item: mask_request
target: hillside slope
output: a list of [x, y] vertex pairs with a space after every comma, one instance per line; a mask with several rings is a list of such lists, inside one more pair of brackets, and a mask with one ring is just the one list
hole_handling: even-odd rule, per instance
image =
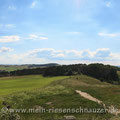
[[[71, 76], [71, 77], [58, 80], [51, 83], [47, 86], [43, 88], [37, 89], [30, 91], [21, 92], [13, 95], [8, 95], [4, 97], [4, 101], [12, 107], [10, 108], [18, 109], [23, 108], [28, 110], [30, 108], [36, 109], [37, 108], [51, 109], [52, 107], [53, 111], [51, 112], [49, 113], [48, 111], [43, 113], [25, 113], [17, 113], [21, 116], [21, 120], [43, 120], [47, 119], [51, 120], [56, 119], [70, 119], [74, 118], [79, 119], [85, 120], [83, 119], [90, 120], [120, 120], [119, 115], [117, 116], [114, 115], [106, 112], [96, 113], [90, 112], [89, 110], [98, 109], [103, 109], [105, 108], [101, 105], [93, 101], [87, 99], [81, 96], [77, 93], [74, 91], [79, 90], [85, 92], [98, 99], [106, 104], [106, 106], [113, 106], [116, 108], [120, 109], [120, 86], [118, 85], [112, 85], [108, 83], [102, 82], [94, 78], [82, 75], [78, 75], [80, 76]], [[70, 111], [64, 112], [56, 112], [56, 114], [54, 110], [57, 108], [58, 109], [68, 109], [68, 107]], [[88, 111], [84, 111], [84, 112], [80, 111], [77, 113], [70, 110], [74, 109], [75, 110], [79, 108], [79, 110], [83, 109], [87, 109]]]

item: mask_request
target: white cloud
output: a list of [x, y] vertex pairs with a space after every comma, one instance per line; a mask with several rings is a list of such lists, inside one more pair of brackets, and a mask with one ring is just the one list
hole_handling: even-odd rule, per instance
[[98, 58], [102, 58], [103, 59], [104, 58], [105, 59], [109, 57], [110, 57], [111, 52], [109, 48], [103, 48], [101, 49], [97, 49], [95, 53], [95, 57]]
[[93, 57], [92, 53], [90, 53], [92, 52], [88, 50], [84, 50], [83, 52], [82, 50], [81, 57], [81, 58], [85, 59]]
[[15, 42], [20, 40], [20, 37], [16, 35], [12, 35], [14, 36], [0, 36], [0, 42], [2, 43]]
[[78, 35], [82, 33], [78, 32], [64, 32], [67, 34], [74, 35]]
[[[101, 63], [117, 65], [120, 65], [120, 53], [116, 53], [112, 52], [109, 48], [100, 48], [93, 51], [89, 50], [58, 50], [51, 48], [41, 48], [37, 49], [34, 49], [25, 53], [17, 54], [10, 54], [6, 56], [0, 56], [1, 59], [0, 60], [1, 63], [6, 63], [4, 62], [11, 64], [9, 63], [18, 64], [28, 64], [26, 63], [32, 64], [34, 63], [39, 64], [51, 62], [59, 63], [63, 64], [66, 63], [64, 64], [85, 63], [97, 63], [97, 62]], [[4, 48], [0, 48], [0, 52], [9, 52], [13, 50], [11, 48], [7, 48], [3, 47]], [[3, 59], [7, 59], [7, 61], [3, 61]]]
[[113, 61], [116, 60], [120, 60], [120, 53], [112, 53], [111, 51], [111, 59], [113, 59]]
[[38, 36], [34, 34], [30, 34], [29, 37], [29, 39], [37, 39], [38, 37]]
[[49, 38], [45, 37], [42, 37], [38, 35], [34, 34], [30, 34], [29, 37], [29, 39], [35, 40], [38, 39], [43, 40], [47, 40]]
[[33, 8], [37, 5], [37, 1], [33, 1], [30, 7]]
[[109, 2], [106, 2], [106, 6], [110, 8], [111, 6], [112, 8], [112, 4], [111, 1], [107, 1]]
[[64, 58], [65, 56], [66, 55], [62, 53], [58, 53], [58, 54], [52, 56], [52, 57], [59, 58]]
[[94, 51], [86, 50], [79, 51], [75, 50], [56, 50], [52, 48], [42, 48], [40, 49], [35, 49], [24, 54], [22, 54], [22, 57], [36, 57], [51, 59], [53, 60], [59, 58], [57, 59], [70, 60], [76, 60], [80, 59], [83, 60], [81, 59], [88, 60], [99, 60], [104, 59], [102, 60], [110, 59], [112, 59], [110, 58], [114, 55], [111, 56], [111, 52], [112, 53], [108, 48], [104, 48], [98, 49]]
[[45, 37], [38, 37], [42, 40], [47, 40], [49, 38]]
[[1, 47], [0, 50], [0, 52], [9, 52], [13, 51], [13, 49], [8, 47]]
[[14, 6], [8, 6], [8, 9], [11, 10], [16, 10], [16, 7]]
[[105, 33], [101, 32], [97, 34], [100, 36], [107, 37], [115, 37], [120, 36], [120, 34], [112, 33]]
[[[7, 58], [6, 57], [2, 60], [0, 58], [0, 61], [3, 61], [5, 64], [33, 64], [31, 63], [35, 64], [33, 63], [39, 64], [46, 63], [44, 62], [48, 63], [47, 62], [46, 59], [42, 58], [38, 58], [33, 56], [27, 56], [27, 53], [26, 55], [24, 54], [19, 54], [21, 55], [15, 54], [11, 55], [8, 55], [7, 60], [8, 61], [5, 60], [4, 62], [3, 60]], [[8, 60], [9, 58], [9, 62]]]

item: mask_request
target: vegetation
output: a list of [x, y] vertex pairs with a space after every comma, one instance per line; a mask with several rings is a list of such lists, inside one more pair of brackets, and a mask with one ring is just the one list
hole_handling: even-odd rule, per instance
[[[79, 90], [87, 93], [103, 102], [108, 107], [113, 106], [117, 109], [120, 109], [120, 86], [118, 85], [120, 80], [120, 75], [119, 68], [112, 66], [100, 64], [92, 64], [88, 65], [84, 64], [78, 64], [74, 65], [68, 65], [44, 67], [36, 67], [30, 66], [33, 68], [26, 68], [21, 70], [9, 71], [0, 71], [0, 104], [1, 102], [0, 108], [4, 108], [8, 111], [1, 109], [0, 116], [0, 120], [41, 120], [50, 119], [48, 120], [57, 119], [65, 119], [65, 116], [71, 116], [77, 119], [96, 120], [120, 120], [120, 115], [115, 116], [111, 114], [106, 112], [96, 113], [76, 113], [70, 112], [66, 113], [62, 112], [58, 113], [54, 112], [48, 113], [50, 112], [38, 113], [29, 113], [23, 110], [35, 109], [39, 109], [43, 108], [48, 110], [49, 109], [72, 109], [85, 108], [89, 109], [90, 108], [94, 109], [97, 108], [104, 109], [103, 105], [84, 98], [74, 91]], [[17, 110], [17, 112], [11, 112], [11, 110]], [[19, 111], [20, 108], [24, 112]]]
[[120, 79], [120, 71], [117, 71], [117, 73]]
[[47, 64], [31, 64], [17, 65], [0, 65], [0, 71], [10, 71], [8, 72], [13, 71], [26, 69], [39, 68], [49, 67], [54, 66], [58, 66], [58, 64], [54, 63], [51, 63]]
[[119, 84], [120, 80], [117, 73], [117, 69], [114, 67], [109, 65], [97, 64], [93, 64], [87, 65], [83, 64], [80, 64], [76, 65], [70, 65], [66, 66], [68, 65], [54, 67], [50, 67], [45, 70], [44, 75], [45, 76], [51, 76], [66, 75], [73, 75], [82, 74], [86, 75], [99, 79], [99, 80], [104, 81], [115, 84]]
[[0, 74], [1, 77], [8, 76], [16, 76], [27, 75], [31, 75], [42, 74], [44, 76], [63, 76], [78, 75], [82, 74], [86, 75], [99, 79], [99, 80], [108, 82], [114, 84], [119, 84], [120, 82], [119, 76], [118, 76], [117, 72], [118, 68], [113, 66], [100, 64], [92, 64], [88, 65], [84, 64], [77, 64], [75, 65], [64, 65], [60, 66], [44, 67], [40, 68], [26, 69], [13, 71], [9, 72], [5, 71], [1, 71]]
[[84, 72], [85, 74], [96, 78], [102, 80], [100, 81], [105, 81], [111, 83], [119, 83], [120, 80], [118, 74], [117, 75], [117, 70], [113, 67], [108, 65], [98, 64], [91, 64], [89, 65], [88, 65]]
[[15, 92], [19, 92], [28, 90], [37, 89], [45, 86], [46, 85], [47, 85], [52, 82], [56, 80], [58, 80], [62, 79], [67, 78], [66, 76], [54, 77], [44, 77], [40, 75], [35, 75], [37, 76], [33, 75], [31, 75], [29, 76], [13, 77], [7, 77], [3, 78], [5, 77], [0, 78], [0, 96], [14, 93]]
[[[38, 108], [42, 107], [47, 109], [52, 108], [80, 108], [78, 107], [85, 108], [102, 108], [104, 107], [92, 101], [85, 99], [75, 92], [75, 90], [80, 90], [84, 92], [86, 92], [102, 101], [107, 105], [112, 105], [116, 107], [116, 108], [120, 108], [120, 100], [119, 102], [120, 96], [120, 89], [119, 85], [113, 85], [105, 82], [101, 82], [98, 80], [94, 78], [83, 75], [77, 75], [79, 76], [63, 77], [53, 77], [52, 79], [54, 78], [53, 82], [47, 82], [47, 84], [38, 87], [37, 83], [32, 86], [37, 87], [35, 88], [25, 89], [24, 91], [20, 90], [22, 92], [17, 92], [17, 87], [13, 90], [16, 92], [9, 95], [1, 96], [1, 100], [5, 102], [13, 108], [15, 109], [22, 108], [26, 109], [33, 108]], [[44, 113], [39, 114], [31, 113], [18, 113], [21, 119], [22, 120], [34, 120], [57, 119], [63, 119], [65, 115], [68, 116], [73, 116], [77, 119], [81, 119], [92, 120], [109, 120], [120, 119], [119, 115], [117, 117], [107, 113], [83, 113], [54, 113], [49, 113]], [[51, 78], [42, 77], [42, 76], [35, 75], [33, 76], [24, 76], [25, 78], [24, 80], [23, 76], [22, 76], [18, 78], [16, 77], [11, 77], [9, 78], [12, 83], [13, 85], [13, 81], [11, 81], [11, 80], [15, 78], [23, 80], [24, 82], [28, 81], [27, 85], [28, 83], [29, 85], [29, 79], [34, 78], [34, 81], [38, 81], [38, 77], [40, 77], [39, 81], [44, 81]], [[8, 80], [8, 78], [6, 77], [0, 80], [4, 82], [4, 84], [8, 85], [8, 83], [4, 81]], [[2, 84], [0, 84], [1, 88]], [[19, 84], [19, 80], [18, 79], [18, 82]], [[3, 106], [4, 105], [0, 106], [3, 107]], [[18, 88], [21, 89], [23, 88]]]
[[0, 71], [12, 71], [25, 69], [30, 68], [26, 65], [0, 65]]

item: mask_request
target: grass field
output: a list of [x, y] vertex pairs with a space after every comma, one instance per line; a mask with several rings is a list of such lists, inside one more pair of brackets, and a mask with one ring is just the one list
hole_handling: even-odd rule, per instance
[[0, 96], [10, 94], [14, 92], [26, 91], [27, 90], [37, 89], [45, 86], [46, 85], [47, 85], [52, 82], [56, 80], [64, 79], [68, 77], [63, 76], [65, 77], [60, 76], [62, 77], [44, 77], [40, 75], [28, 75], [30, 76], [26, 76], [12, 77], [4, 77], [0, 78]]
[[120, 78], [120, 71], [117, 71], [117, 73], [119, 76]]
[[[76, 109], [80, 107], [85, 108], [102, 108], [104, 107], [92, 101], [85, 99], [75, 92], [75, 90], [80, 90], [84, 92], [86, 92], [104, 102], [108, 106], [112, 105], [120, 109], [120, 86], [118, 85], [112, 85], [108, 83], [102, 82], [98, 80], [91, 77], [85, 76], [84, 75], [65, 77], [67, 76], [61, 77], [45, 77], [45, 78], [39, 75], [34, 75], [30, 76], [14, 77], [0, 78], [0, 90], [1, 100], [3, 100], [7, 102], [12, 108], [17, 109], [22, 107], [22, 108], [26, 109], [38, 107], [42, 107], [46, 109], [55, 108], [63, 108], [61, 109], [68, 108], [74, 108]], [[72, 115], [74, 116], [79, 120], [120, 120], [120, 116], [115, 116], [107, 113], [103, 114], [88, 113], [82, 114], [84, 113], [45, 113], [37, 114], [19, 113], [21, 120], [43, 120], [50, 119], [48, 120], [59, 119], [63, 119], [63, 118], [66, 114], [67, 116]]]
[[30, 68], [26, 65], [0, 65], [0, 70], [11, 71], [20, 70]]

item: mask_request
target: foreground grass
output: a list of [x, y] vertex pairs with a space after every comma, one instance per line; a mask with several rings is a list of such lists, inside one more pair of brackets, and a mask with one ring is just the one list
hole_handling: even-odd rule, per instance
[[[120, 85], [113, 85], [105, 82], [101, 82], [98, 80], [94, 78], [82, 75], [80, 76], [76, 76], [72, 78], [68, 79], [64, 81], [61, 81], [61, 84], [69, 88], [72, 87], [73, 90], [80, 90], [84, 92], [86, 92], [91, 95], [97, 98], [102, 101], [106, 104], [108, 105], [112, 105], [120, 109]], [[56, 82], [58, 82], [57, 80]]]
[[[56, 108], [60, 108], [64, 109], [73, 108], [77, 109], [81, 107], [82, 108], [103, 108], [102, 106], [96, 103], [86, 99], [82, 97], [74, 91], [76, 90], [80, 90], [84, 92], [86, 92], [102, 101], [107, 105], [112, 105], [116, 107], [116, 108], [120, 108], [120, 86], [118, 85], [112, 85], [108, 83], [102, 82], [98, 80], [91, 77], [85, 76], [84, 75], [68, 77], [51, 77], [43, 78], [45, 77], [34, 75], [36, 76], [28, 76], [8, 78], [2, 78], [0, 79], [1, 83], [0, 82], [1, 87], [4, 85], [3, 89], [7, 92], [4, 93], [0, 88], [0, 92], [6, 96], [3, 97], [6, 102], [13, 108], [15, 109], [19, 109], [21, 108], [26, 109], [40, 107], [47, 109]], [[120, 120], [119, 116], [116, 117], [107, 113], [77, 113], [68, 112], [70, 113], [50, 113], [44, 112], [46, 113], [17, 113], [21, 116], [21, 120], [44, 120], [63, 119], [65, 115], [70, 116], [68, 115], [72, 115], [74, 116], [79, 120]], [[12, 86], [13, 86], [17, 89], [12, 89]], [[14, 83], [18, 86], [15, 87], [13, 83]], [[9, 93], [11, 95], [6, 95], [6, 93], [8, 94]], [[5, 86], [11, 86], [9, 87], [4, 88], [6, 87]], [[9, 91], [11, 88], [12, 92]]]

